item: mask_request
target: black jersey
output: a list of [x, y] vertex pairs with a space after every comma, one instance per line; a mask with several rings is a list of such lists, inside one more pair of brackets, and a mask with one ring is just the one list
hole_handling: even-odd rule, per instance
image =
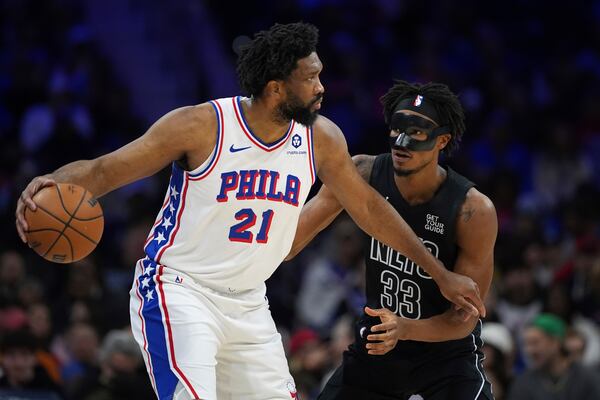
[[[447, 167], [447, 176], [431, 200], [426, 203], [412, 206], [405, 201], [395, 184], [391, 153], [376, 156], [369, 182], [399, 213], [431, 252], [451, 270], [455, 263], [458, 251], [456, 243], [456, 223], [458, 214], [468, 191], [474, 184]], [[366, 258], [366, 285], [367, 305], [372, 308], [387, 308], [404, 318], [423, 319], [445, 312], [452, 305], [442, 295], [433, 279], [421, 268], [408, 258], [371, 237], [367, 237], [365, 250]], [[434, 343], [428, 343], [412, 341], [399, 341], [395, 349], [384, 356], [376, 356], [380, 361], [382, 357], [390, 361], [401, 359], [404, 362], [415, 359], [433, 358], [440, 357], [439, 352], [472, 351], [480, 345], [480, 324], [476, 325], [472, 335], [460, 340]], [[378, 318], [373, 318], [365, 315], [358, 324], [356, 350], [365, 354], [364, 343], [369, 327], [380, 322]]]

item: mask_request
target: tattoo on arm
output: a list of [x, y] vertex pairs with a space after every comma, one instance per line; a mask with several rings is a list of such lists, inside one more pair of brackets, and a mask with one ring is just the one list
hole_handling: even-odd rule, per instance
[[369, 181], [374, 162], [376, 157], [368, 155], [358, 155], [353, 157], [353, 160], [360, 174], [365, 181]]
[[468, 207], [465, 209], [461, 210], [460, 214], [459, 214], [462, 218], [464, 222], [468, 222], [472, 217], [474, 215], [475, 211], [472, 207]]

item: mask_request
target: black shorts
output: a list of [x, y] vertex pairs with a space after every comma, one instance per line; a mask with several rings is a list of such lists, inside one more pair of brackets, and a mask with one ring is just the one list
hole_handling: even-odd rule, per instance
[[376, 359], [365, 359], [351, 350], [345, 352], [343, 363], [334, 373], [319, 396], [318, 400], [458, 400], [493, 400], [490, 384], [485, 377], [481, 363], [481, 353], [463, 354], [446, 359], [442, 358], [434, 363], [415, 364], [413, 368], [404, 364], [399, 368], [392, 364], [378, 363]]

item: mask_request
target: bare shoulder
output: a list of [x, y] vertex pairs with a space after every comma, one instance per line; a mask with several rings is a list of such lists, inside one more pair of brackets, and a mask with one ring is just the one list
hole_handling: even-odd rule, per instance
[[213, 107], [208, 103], [198, 104], [200, 105], [187, 106], [178, 108], [164, 115], [157, 123], [172, 132], [177, 132], [182, 134], [191, 138], [197, 138], [204, 136], [203, 133], [208, 134], [216, 132], [217, 126], [216, 113]]
[[[184, 162], [187, 168], [194, 168], [202, 163], [210, 154], [216, 143], [217, 131], [216, 113], [210, 103], [181, 107], [170, 111], [159, 119], [139, 138], [125, 149], [138, 154], [150, 154], [164, 163], [178, 160]], [[119, 153], [129, 157], [128, 153]]]
[[332, 121], [326, 117], [319, 115], [313, 125], [313, 132], [315, 139], [315, 144], [324, 142], [327, 143], [331, 141], [343, 141], [345, 144], [345, 139], [343, 133], [339, 127]]
[[211, 123], [216, 125], [216, 112], [214, 107], [210, 102], [201, 103], [201, 104], [185, 107], [187, 113], [187, 117], [193, 122], [202, 124]]
[[471, 188], [468, 192], [458, 214], [458, 220], [459, 226], [466, 224], [470, 225], [474, 222], [487, 224], [493, 222], [492, 228], [497, 225], [496, 209], [493, 202], [485, 195], [475, 188]]
[[166, 146], [179, 148], [182, 152], [187, 168], [192, 169], [201, 164], [209, 155], [216, 143], [218, 125], [217, 120], [217, 115], [213, 107], [210, 103], [204, 103], [202, 104], [183, 107], [173, 110], [161, 118], [149, 132], [155, 131], [159, 133], [161, 137], [160, 141]]
[[341, 130], [337, 125], [327, 118], [319, 115], [312, 126], [314, 143], [315, 161], [317, 168], [317, 173], [323, 181], [323, 171], [333, 171], [339, 169], [343, 164], [347, 168], [351, 163], [345, 138]]
[[352, 159], [360, 174], [362, 178], [366, 181], [368, 181], [370, 177], [376, 156], [370, 155], [360, 154], [352, 157]]

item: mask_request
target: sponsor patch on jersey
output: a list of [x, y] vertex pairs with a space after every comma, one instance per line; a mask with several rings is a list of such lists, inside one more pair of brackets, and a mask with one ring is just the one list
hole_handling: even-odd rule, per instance
[[298, 148], [301, 146], [302, 142], [301, 136], [297, 134], [295, 134], [292, 138], [292, 143], [293, 147], [297, 149]]
[[299, 150], [288, 150], [286, 153], [286, 154], [291, 155], [306, 155], [307, 153], [307, 151], [303, 150], [297, 151]]
[[424, 228], [427, 230], [440, 234], [444, 235], [444, 223], [440, 222], [439, 220], [439, 216], [438, 216], [431, 214], [427, 214], [426, 217], [426, 223]]
[[[291, 143], [294, 148], [297, 149], [302, 146], [302, 138], [300, 135], [296, 134], [292, 137]], [[307, 150], [288, 150], [285, 154], [292, 155], [303, 155], [307, 154]]]

